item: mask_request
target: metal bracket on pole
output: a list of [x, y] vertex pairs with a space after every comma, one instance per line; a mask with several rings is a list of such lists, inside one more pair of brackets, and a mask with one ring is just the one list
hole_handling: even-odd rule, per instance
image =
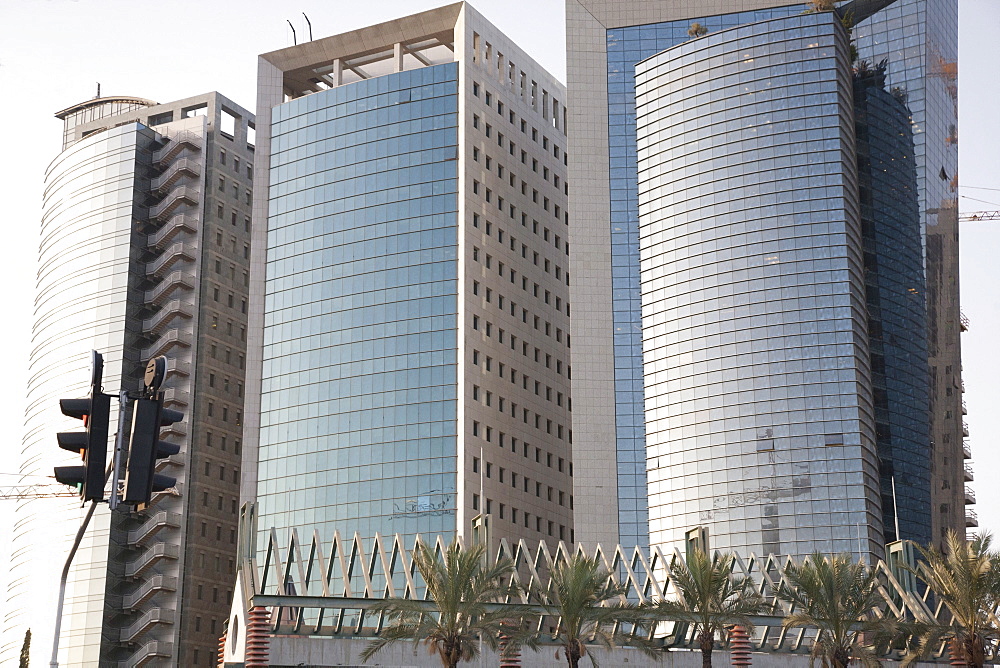
[[125, 447], [126, 417], [130, 399], [127, 391], [122, 390], [119, 395], [119, 405], [118, 428], [116, 435], [111, 478], [112, 484], [108, 502], [110, 510], [116, 510], [120, 503], [121, 497], [120, 483], [123, 477], [123, 469], [125, 465]]

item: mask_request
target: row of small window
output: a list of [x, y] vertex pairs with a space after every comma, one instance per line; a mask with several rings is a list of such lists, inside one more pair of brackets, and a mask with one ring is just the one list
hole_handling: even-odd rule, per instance
[[[230, 411], [228, 406], [222, 405], [220, 408], [220, 416], [223, 422], [229, 422], [229, 415]], [[207, 417], [215, 417], [215, 404], [212, 400], [207, 403]], [[242, 425], [242, 420], [243, 414], [241, 409], [234, 409], [235, 417], [235, 424], [238, 426]]]
[[[235, 155], [233, 157], [233, 170], [236, 174], [240, 174], [240, 160], [239, 156]], [[247, 174], [247, 178], [253, 180], [253, 163], [249, 161], [246, 162]], [[219, 149], [219, 163], [226, 164], [226, 149]]]
[[[478, 181], [473, 181], [473, 193], [478, 194], [483, 193], [486, 202], [491, 204], [494, 202], [494, 193], [490, 188], [486, 187]], [[518, 211], [516, 206], [512, 204], [508, 204], [506, 210], [511, 220], [516, 220]], [[495, 199], [497, 209], [501, 212], [505, 212], [505, 201], [504, 197], [498, 194]], [[552, 210], [554, 216], [557, 221], [563, 221], [562, 210], [559, 205], [553, 205]], [[548, 212], [550, 209], [550, 201], [548, 197], [543, 197], [543, 209]], [[532, 202], [538, 203], [538, 191], [533, 189], [532, 192]], [[521, 215], [522, 225], [526, 227], [527, 214], [522, 212]], [[522, 181], [522, 192], [526, 193], [527, 184]], [[516, 177], [512, 172], [511, 177], [511, 182]], [[568, 223], [568, 214], [565, 218], [566, 225]]]
[[[222, 464], [218, 464], [218, 474], [219, 480], [225, 482], [229, 476], [230, 470], [227, 470], [226, 466]], [[214, 464], [211, 460], [206, 460], [204, 463], [204, 474], [205, 478], [211, 477]], [[239, 470], [235, 467], [231, 469], [231, 482], [234, 484], [239, 484]]]
[[[223, 571], [222, 566], [222, 557], [217, 553], [214, 557], [214, 572], [219, 573], [223, 573], [224, 572], [231, 575], [236, 574], [234, 569], [235, 563], [232, 557], [228, 557], [228, 567], [226, 571]], [[199, 552], [197, 566], [198, 570], [202, 573], [207, 573], [206, 556], [205, 552]], [[203, 598], [199, 595], [199, 601]], [[228, 550], [223, 551], [228, 554]]]
[[[226, 335], [235, 337], [234, 330], [234, 324], [232, 320], [227, 320], [226, 325]], [[221, 332], [220, 324], [218, 315], [212, 315], [211, 328]], [[244, 342], [246, 341], [246, 325], [239, 325], [240, 335], [240, 340]]]
[[[232, 226], [236, 226], [240, 213], [235, 209], [231, 209], [230, 216], [230, 222]], [[217, 206], [217, 218], [224, 221], [225, 215], [225, 208], [223, 204], [219, 203]], [[245, 232], [249, 232], [251, 228], [251, 218], [247, 215], [243, 215], [243, 223]]]
[[[228, 393], [231, 391], [231, 382], [229, 376], [224, 376], [222, 380], [221, 386], [224, 391]], [[235, 381], [237, 396], [241, 398], [243, 397], [243, 381]], [[216, 374], [209, 372], [209, 387], [216, 388]]]
[[[526, 511], [520, 511], [515, 507], [511, 506], [508, 513], [508, 509], [505, 503], [498, 503], [499, 519], [508, 520], [514, 524], [523, 523], [523, 527], [531, 529], [533, 524], [535, 532], [546, 534], [550, 537], [556, 537], [560, 540], [566, 540], [567, 533], [565, 525], [558, 524], [538, 516], [532, 516]], [[486, 515], [492, 514], [494, 506], [493, 499], [486, 498]], [[473, 494], [472, 502], [473, 510], [479, 510], [480, 498], [478, 494]], [[573, 530], [569, 529], [570, 542], [574, 542]]]
[[[573, 464], [560, 457], [554, 457], [552, 453], [545, 451], [526, 442], [521, 442], [519, 448], [518, 438], [509, 438], [511, 452], [515, 454], [521, 453], [524, 458], [530, 461], [532, 451], [534, 455], [534, 462], [539, 465], [543, 464], [550, 469], [555, 468], [561, 473], [567, 473], [571, 478], [573, 474]], [[519, 477], [523, 480], [523, 492], [529, 492], [529, 479], [525, 476], [520, 476], [511, 471], [508, 477], [504, 468], [499, 467], [499, 473], [498, 479], [502, 483], [508, 482], [517, 489]], [[487, 478], [492, 478], [493, 464], [487, 461], [484, 473]], [[473, 457], [473, 472], [479, 474], [480, 462], [479, 458]], [[501, 448], [506, 448], [506, 435], [501, 432], [498, 442]], [[547, 501], [553, 501], [553, 488], [549, 487]], [[536, 495], [541, 499], [540, 483], [536, 483]], [[565, 505], [562, 491], [559, 495], [559, 505]], [[573, 498], [570, 494], [569, 507], [573, 509]]]
[[[479, 83], [473, 81], [473, 93], [477, 98], [483, 92], [486, 104], [491, 110], [495, 108], [501, 119], [505, 119], [513, 127], [528, 137], [529, 125], [525, 119], [517, 117], [513, 110], [507, 110], [508, 114], [504, 113], [506, 109], [504, 104], [498, 97], [494, 108], [494, 95], [489, 91], [483, 91]], [[557, 159], [562, 159], [564, 164], [568, 164], [568, 154], [553, 140], [551, 143], [553, 156]], [[530, 126], [530, 134], [532, 142], [539, 143], [539, 131], [534, 126]], [[543, 149], [548, 151], [550, 144], [549, 137], [541, 133], [541, 144]], [[553, 121], [557, 121], [558, 113], [554, 108]], [[558, 102], [553, 99], [554, 104], [558, 106]], [[478, 118], [477, 114], [474, 119]]]
[[[534, 283], [531, 292], [532, 296], [543, 301], [547, 305], [554, 305], [557, 311], [563, 312], [563, 301], [561, 297], [555, 296], [548, 290], [542, 290], [538, 283]], [[473, 294], [477, 296], [484, 296], [485, 303], [494, 304], [494, 291], [490, 288], [483, 288], [478, 281], [473, 281]], [[509, 300], [497, 291], [495, 303], [500, 310], [504, 311], [509, 307], [505, 306]], [[528, 291], [528, 283], [527, 278], [522, 276], [521, 289], [526, 292]], [[556, 327], [556, 338], [558, 342], [562, 342], [562, 330]], [[539, 329], [539, 316], [534, 316], [534, 329]], [[512, 281], [515, 285], [516, 272], [511, 268], [510, 273]], [[569, 303], [567, 299], [566, 304], [566, 315], [569, 316]], [[550, 327], [546, 327], [546, 334], [550, 332]], [[488, 267], [491, 258], [487, 255]], [[522, 316], [522, 321], [527, 322], [526, 317]], [[567, 346], [569, 346], [569, 336], [567, 335]], [[515, 314], [512, 309], [511, 315]]]
[[[565, 440], [568, 434], [568, 442], [572, 442], [572, 430], [548, 418], [543, 418], [542, 414], [532, 413], [528, 408], [521, 408], [522, 421], [525, 425], [532, 426], [539, 431], [543, 430], [547, 435], [554, 436], [561, 440]], [[493, 436], [493, 427], [482, 425], [477, 421], [473, 421], [473, 436], [482, 438], [488, 442], [492, 442]], [[518, 406], [517, 402], [509, 401], [510, 413], [511, 418], [517, 418]], [[505, 415], [507, 403], [504, 398], [498, 396], [498, 411]]]
[[[216, 524], [215, 529], [215, 540], [221, 542], [223, 538], [224, 528], [222, 524]], [[202, 520], [200, 527], [200, 536], [208, 539], [209, 535], [208, 523]], [[236, 528], [232, 526], [228, 527], [230, 544], [235, 544], [236, 540]]]
[[[521, 355], [532, 359], [537, 364], [544, 364], [545, 368], [554, 368], [559, 375], [563, 375], [563, 361], [548, 353], [542, 353], [540, 348], [529, 346], [528, 342], [521, 341]], [[493, 323], [477, 315], [473, 315], [471, 328], [475, 331], [483, 331], [488, 338], [494, 338], [493, 332], [494, 328]], [[505, 344], [505, 335], [510, 348], [516, 352], [517, 348], [518, 337], [512, 334], [508, 335], [503, 328], [497, 327], [497, 339], [500, 344]], [[544, 326], [544, 331], [547, 336], [551, 336], [551, 323], [545, 321]], [[565, 364], [567, 378], [571, 380], [571, 364]], [[539, 327], [540, 320], [533, 316], [535, 329], [541, 331]], [[528, 355], [533, 347], [533, 356]], [[567, 334], [567, 349], [569, 336]], [[557, 334], [562, 331], [557, 329]], [[524, 322], [528, 322], [525, 317]]]
[[[222, 258], [216, 258], [214, 264], [214, 270], [216, 274], [223, 275], [222, 262]], [[231, 263], [229, 266], [229, 280], [236, 281], [236, 265]], [[249, 273], [246, 269], [242, 270], [243, 285], [249, 287]]]
[[[232, 197], [238, 200], [240, 196], [241, 186], [239, 183], [234, 180], [231, 184], [232, 190]], [[226, 190], [227, 181], [223, 175], [218, 178], [218, 190], [224, 193]], [[250, 205], [252, 201], [252, 194], [250, 188], [244, 188], [244, 200], [246, 205]]]
[[[554, 367], [559, 375], [563, 375], [563, 362], [549, 353], [542, 353], [540, 348], [534, 346], [533, 361], [538, 364], [544, 363], [545, 367], [550, 369]], [[493, 332], [494, 328], [493, 323], [477, 315], [472, 316], [472, 330], [477, 331], [483, 331], [486, 337], [494, 338]], [[527, 342], [521, 341], [521, 352], [524, 357], [529, 357], [529, 352], [532, 348]], [[511, 350], [517, 351], [517, 336], [510, 333], [508, 337]], [[497, 338], [499, 343], [504, 344], [505, 335], [507, 334], [503, 328], [497, 327]], [[541, 321], [537, 316], [533, 316], [533, 325], [536, 330], [543, 331], [540, 327]], [[544, 331], [547, 336], [551, 336], [551, 323], [544, 321]], [[527, 322], [527, 312], [522, 308], [523, 322]], [[567, 363], [567, 378], [570, 378], [569, 366]], [[512, 301], [512, 312], [515, 305]]]
[[[496, 240], [504, 248], [516, 253], [518, 241], [512, 234], [506, 233], [499, 223], [496, 227]], [[542, 257], [542, 267], [546, 273], [554, 273], [556, 280], [565, 282], [568, 287], [569, 283], [569, 271], [564, 272], [560, 266]], [[475, 213], [473, 217], [473, 228], [483, 228], [487, 237], [494, 238], [494, 225], [489, 221], [484, 222], [479, 214]], [[559, 235], [551, 233], [551, 243], [558, 249], [569, 255], [569, 242], [564, 243]], [[542, 233], [542, 237], [545, 242], [550, 242], [550, 228], [544, 227]], [[520, 243], [521, 258], [527, 259], [528, 248], [525, 243]], [[532, 261], [534, 266], [539, 266], [539, 252], [532, 251]], [[516, 283], [517, 272], [511, 268], [509, 278], [511, 283]], [[479, 247], [473, 246], [473, 259], [479, 262]], [[532, 220], [532, 232], [537, 235], [539, 227], [538, 221]], [[485, 260], [487, 268], [491, 268], [492, 258], [488, 253]], [[503, 276], [503, 261], [498, 264], [498, 273]], [[522, 289], [527, 290], [527, 279], [522, 277]], [[526, 218], [522, 218], [522, 226], [527, 228]]]
[[[482, 262], [488, 270], [493, 270], [493, 256], [487, 253], [481, 253], [481, 249], [477, 246], [473, 246], [473, 261]], [[546, 258], [541, 258], [543, 270], [547, 273], [554, 273], [556, 280], [564, 280], [562, 268]], [[512, 268], [505, 272], [506, 264], [498, 259], [496, 268], [498, 275], [502, 278], [508, 278], [511, 283], [516, 285], [517, 272]], [[532, 251], [532, 265], [539, 266], [540, 257], [538, 252]], [[521, 290], [528, 291], [528, 282], [526, 277], [521, 275]], [[532, 295], [537, 298], [539, 297], [538, 283], [533, 283]], [[556, 296], [557, 310], [562, 312], [561, 298]], [[570, 307], [568, 299], [565, 304], [565, 315], [570, 316]], [[527, 247], [521, 243], [522, 257], [527, 257]], [[565, 272], [565, 280], [568, 286], [569, 273]], [[510, 314], [514, 315], [514, 306], [512, 301]], [[552, 300], [546, 300], [545, 304], [550, 304]], [[548, 290], [544, 294], [550, 294]]]
[[[522, 491], [529, 495], [533, 489], [536, 497], [545, 499], [549, 502], [573, 509], [573, 495], [532, 480], [526, 476], [505, 469], [487, 461], [482, 472], [486, 478], [492, 479], [495, 471], [498, 481], [503, 484], [509, 484], [513, 489]], [[481, 462], [479, 458], [473, 457], [473, 473], [480, 473]], [[560, 457], [560, 471], [562, 467], [562, 461]], [[543, 498], [543, 489], [546, 493]]]
[[[241, 440], [238, 438], [234, 438], [233, 451], [236, 455], [242, 455], [242, 449]], [[227, 435], [221, 434], [219, 437], [219, 446], [222, 452], [227, 452]], [[207, 431], [205, 441], [206, 447], [214, 447], [214, 436], [211, 431]]]
[[[508, 445], [512, 454], [519, 454], [529, 461], [533, 452], [534, 463], [540, 465], [544, 463], [549, 468], [553, 468], [554, 457], [552, 453], [543, 450], [524, 441], [520, 441], [515, 437], [509, 436], [502, 431], [498, 431], [497, 444], [501, 449], [506, 449]], [[569, 477], [573, 477], [573, 464], [558, 456], [556, 467], [560, 473], [567, 473]], [[486, 426], [484, 432], [487, 440], [492, 443], [492, 427]], [[474, 434], [478, 435], [478, 422], [473, 423]], [[474, 471], [478, 473], [478, 467]]]
[[[231, 251], [234, 255], [237, 253], [238, 241], [236, 235], [230, 235], [230, 243]], [[223, 247], [223, 233], [221, 229], [216, 230], [216, 246]], [[243, 244], [243, 258], [249, 260], [249, 249], [250, 251], [249, 243], [245, 242]]]
[[[230, 292], [227, 298], [227, 306], [230, 308], [235, 308], [235, 298], [234, 293]], [[241, 314], [247, 314], [247, 298], [241, 298]], [[213, 287], [213, 300], [218, 303], [220, 299], [220, 292], [218, 287]]]
[[[566, 110], [552, 94], [542, 87], [540, 99], [538, 94], [539, 88], [538, 83], [532, 79], [529, 86], [527, 74], [478, 33], [473, 32], [472, 46], [473, 50], [472, 62], [482, 68], [486, 74], [498, 78], [503, 85], [512, 91], [536, 112], [540, 112], [543, 120], [558, 130], [564, 131], [566, 124]], [[473, 90], [474, 95], [479, 96], [479, 83], [474, 81]], [[488, 105], [492, 101], [488, 97]]]
[[[217, 344], [212, 343], [210, 347], [210, 355], [212, 359], [224, 359], [225, 363], [228, 364], [233, 365], [233, 352], [231, 348], [226, 348], [222, 356], [219, 356]], [[242, 370], [245, 368], [245, 357], [243, 353], [237, 353], [237, 358], [238, 368]]]
[[[506, 177], [511, 187], [515, 187], [517, 176], [513, 171], [508, 169], [498, 160], [494, 161], [490, 154], [485, 154], [485, 171], [493, 171], [493, 164], [496, 163], [496, 173], [502, 179]], [[552, 184], [557, 190], [568, 196], [568, 183], [561, 179], [559, 175], [552, 173]], [[481, 156], [485, 153], [477, 146], [473, 146], [473, 160], [481, 162]], [[542, 166], [542, 172], [543, 178], [547, 183], [550, 179], [550, 171], [548, 167]], [[531, 158], [532, 172], [538, 173], [538, 160]], [[521, 179], [521, 195], [527, 195], [527, 182]], [[521, 164], [527, 164], [527, 153], [522, 151]], [[534, 191], [533, 202], [537, 203], [537, 191]]]
[[[231, 504], [231, 512], [234, 517], [236, 516], [238, 509], [238, 501], [236, 497], [230, 498]], [[204, 490], [201, 505], [206, 508], [210, 507], [209, 492]], [[223, 510], [224, 504], [224, 495], [217, 495], [217, 510]]]
[[[548, 384], [543, 387], [540, 381], [531, 381], [529, 377], [522, 373], [521, 378], [522, 389], [530, 391], [532, 382], [535, 396], [544, 397], [547, 401], [552, 402], [554, 393], [556, 405], [560, 407], [566, 406], [568, 410], [572, 412], [571, 398], [565, 397], [562, 392], [554, 391]], [[473, 399], [491, 408], [494, 404], [493, 392], [489, 391], [482, 391], [479, 386], [473, 384]], [[503, 397], [498, 395], [496, 405], [501, 414], [506, 412], [506, 401]], [[511, 384], [517, 386], [517, 371], [511, 366], [509, 373]], [[498, 363], [499, 376], [503, 377], [506, 370], [504, 363]], [[512, 416], [516, 411], [516, 403], [512, 403]]]

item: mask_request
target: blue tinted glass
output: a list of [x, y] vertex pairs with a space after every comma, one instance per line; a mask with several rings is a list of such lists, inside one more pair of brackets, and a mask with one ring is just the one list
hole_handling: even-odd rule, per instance
[[452, 534], [455, 530], [456, 495], [457, 279], [457, 64], [451, 63], [361, 81], [293, 100], [275, 109], [271, 156], [258, 500], [261, 526], [296, 527], [301, 535], [362, 534]]

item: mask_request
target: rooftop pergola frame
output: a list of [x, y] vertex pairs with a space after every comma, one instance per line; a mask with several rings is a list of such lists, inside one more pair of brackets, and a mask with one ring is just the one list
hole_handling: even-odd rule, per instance
[[338, 86], [397, 72], [446, 63], [454, 61], [454, 45], [453, 32], [430, 35], [413, 42], [398, 42], [377, 50], [334, 59], [320, 66], [287, 72], [284, 81], [286, 92], [290, 99]]
[[393, 73], [453, 62], [457, 59], [455, 51], [463, 3], [457, 3], [412, 16], [296, 45], [261, 55], [281, 72], [283, 91], [286, 99], [293, 99], [332, 88]]

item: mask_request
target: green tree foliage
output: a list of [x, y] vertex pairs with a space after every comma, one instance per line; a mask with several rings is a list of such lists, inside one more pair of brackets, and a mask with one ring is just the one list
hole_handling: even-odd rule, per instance
[[919, 548], [924, 560], [919, 563], [915, 572], [931, 589], [939, 601], [943, 602], [951, 614], [951, 622], [946, 625], [927, 625], [917, 630], [917, 647], [907, 658], [907, 663], [926, 656], [943, 641], [950, 639], [968, 666], [978, 668], [984, 665], [987, 655], [987, 648], [1000, 637], [1000, 631], [997, 627], [995, 613], [1000, 602], [1000, 554], [990, 549], [993, 537], [985, 532], [969, 542], [951, 530], [946, 537], [946, 553], [942, 553], [934, 547]]
[[704, 35], [708, 33], [708, 29], [704, 26], [697, 22], [693, 22], [690, 26], [687, 33], [690, 37], [699, 37]]
[[490, 603], [499, 601], [513, 592], [507, 583], [513, 572], [513, 564], [507, 560], [492, 565], [485, 562], [485, 547], [479, 545], [464, 550], [454, 541], [440, 560], [431, 549], [421, 543], [414, 550], [413, 559], [427, 587], [429, 597], [435, 604], [437, 612], [427, 613], [419, 601], [400, 599], [387, 599], [372, 611], [385, 614], [388, 624], [360, 655], [365, 663], [385, 647], [397, 641], [408, 640], [426, 645], [429, 653], [438, 655], [444, 667], [453, 668], [460, 662], [476, 659], [479, 655], [479, 641], [494, 651], [498, 646], [498, 638], [503, 621], [512, 614], [511, 610], [490, 610]]
[[[582, 657], [588, 656], [595, 667], [599, 663], [588, 649], [588, 643], [595, 643], [609, 650], [621, 645], [632, 645], [651, 657], [660, 656], [655, 645], [641, 637], [632, 637], [621, 631], [621, 625], [640, 627], [645, 614], [637, 606], [624, 600], [628, 585], [616, 584], [596, 558], [576, 553], [571, 559], [557, 563], [551, 572], [549, 588], [545, 590], [533, 590], [532, 595], [541, 605], [547, 614], [560, 620], [554, 636], [561, 646], [555, 655], [564, 660], [570, 668], [577, 668]], [[538, 646], [530, 641], [529, 646]]]
[[769, 608], [765, 600], [754, 588], [751, 580], [733, 573], [735, 557], [730, 554], [719, 557], [713, 561], [702, 549], [696, 549], [686, 563], [678, 562], [671, 565], [670, 574], [677, 588], [680, 600], [665, 600], [655, 603], [652, 608], [656, 617], [693, 624], [702, 655], [702, 668], [711, 668], [715, 638], [730, 625], [741, 625], [752, 631], [753, 625], [749, 616], [766, 612]]
[[845, 668], [855, 660], [868, 667], [880, 666], [880, 662], [872, 647], [863, 642], [862, 637], [878, 643], [889, 640], [898, 633], [898, 624], [896, 620], [881, 617], [874, 611], [884, 600], [879, 592], [876, 572], [862, 562], [854, 563], [849, 555], [826, 556], [816, 553], [800, 565], [789, 565], [784, 573], [792, 586], [782, 585], [778, 595], [793, 604], [795, 610], [784, 619], [784, 627], [815, 627], [820, 632], [812, 648], [812, 663], [819, 659], [824, 668]]

